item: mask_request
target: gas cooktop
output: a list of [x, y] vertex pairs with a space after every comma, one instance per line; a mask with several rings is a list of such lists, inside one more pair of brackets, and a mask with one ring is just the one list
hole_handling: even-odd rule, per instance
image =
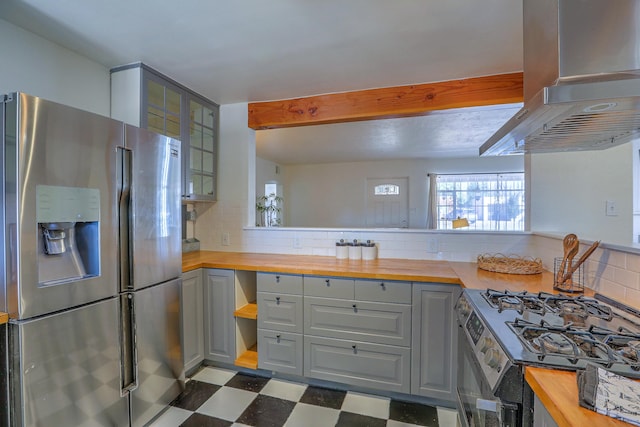
[[[596, 363], [622, 375], [640, 377], [640, 312], [601, 295], [591, 297], [556, 294], [466, 289], [457, 306], [458, 317], [466, 329], [468, 336], [482, 335], [474, 345], [485, 355], [492, 352], [486, 359], [508, 358], [510, 363], [574, 370], [584, 368], [587, 363]], [[473, 315], [483, 320], [472, 320], [484, 326], [479, 328], [466, 322]], [[497, 342], [504, 354], [491, 346]]]

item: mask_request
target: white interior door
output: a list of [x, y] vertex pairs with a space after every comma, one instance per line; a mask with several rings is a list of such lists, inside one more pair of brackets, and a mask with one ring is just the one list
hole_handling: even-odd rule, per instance
[[408, 209], [408, 177], [401, 178], [367, 178], [366, 210], [367, 212], [366, 227], [389, 228], [405, 228], [409, 226]]

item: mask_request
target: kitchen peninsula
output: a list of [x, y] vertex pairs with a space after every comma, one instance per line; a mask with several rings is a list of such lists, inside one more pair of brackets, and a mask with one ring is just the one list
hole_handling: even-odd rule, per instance
[[[183, 271], [187, 272], [199, 269], [224, 269], [244, 271], [302, 275], [342, 277], [410, 282], [429, 287], [428, 283], [458, 285], [463, 288], [503, 290], [537, 292], [543, 291], [553, 293], [553, 275], [546, 271], [541, 274], [531, 275], [514, 275], [495, 273], [478, 269], [475, 263], [461, 262], [391, 259], [379, 259], [372, 261], [359, 261], [339, 260], [332, 257], [201, 251], [183, 254]], [[577, 427], [585, 424], [608, 426], [623, 426], [627, 424], [591, 411], [578, 406], [577, 390], [574, 373], [540, 368], [527, 368], [525, 378], [560, 427]], [[556, 388], [561, 388], [563, 392], [562, 401], [557, 395]], [[587, 289], [584, 295], [593, 296], [593, 291]]]

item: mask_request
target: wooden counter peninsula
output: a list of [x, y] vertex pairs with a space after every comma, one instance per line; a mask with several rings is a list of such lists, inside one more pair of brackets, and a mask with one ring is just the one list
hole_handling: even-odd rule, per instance
[[[526, 275], [519, 275], [496, 273], [478, 269], [477, 263], [422, 260], [392, 259], [378, 259], [371, 261], [342, 260], [326, 256], [292, 255], [204, 251], [183, 254], [183, 273], [200, 268], [209, 268], [329, 276], [456, 284], [466, 288], [537, 292], [557, 293], [553, 288], [553, 274], [545, 270], [542, 274]], [[574, 372], [530, 367], [525, 369], [525, 378], [560, 427], [572, 427], [588, 425], [610, 427], [627, 426], [628, 424], [583, 408], [578, 405], [576, 376]], [[585, 288], [585, 295], [592, 296], [594, 292]]]
[[578, 401], [578, 387], [575, 372], [533, 367], [525, 367], [525, 378], [527, 382], [538, 397], [559, 427], [583, 427], [587, 426], [610, 427], [619, 427], [630, 426], [631, 424], [609, 417], [579, 406]]
[[393, 280], [461, 284], [457, 275], [446, 261], [411, 260], [399, 259], [378, 259], [369, 261], [341, 259], [326, 256], [292, 255], [202, 251], [183, 254], [183, 273], [198, 268], [212, 268], [313, 275], [327, 275], [341, 277], [363, 278]]

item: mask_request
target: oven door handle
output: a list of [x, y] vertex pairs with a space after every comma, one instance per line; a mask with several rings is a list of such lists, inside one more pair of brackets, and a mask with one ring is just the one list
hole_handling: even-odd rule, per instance
[[487, 399], [477, 398], [476, 401], [476, 408], [481, 410], [499, 413], [501, 409], [502, 403], [498, 400], [491, 400]]
[[496, 413], [499, 423], [499, 425], [509, 427], [515, 427], [518, 423], [517, 416], [518, 406], [514, 404], [502, 402], [501, 400], [493, 400], [478, 398], [476, 400], [476, 409]]

